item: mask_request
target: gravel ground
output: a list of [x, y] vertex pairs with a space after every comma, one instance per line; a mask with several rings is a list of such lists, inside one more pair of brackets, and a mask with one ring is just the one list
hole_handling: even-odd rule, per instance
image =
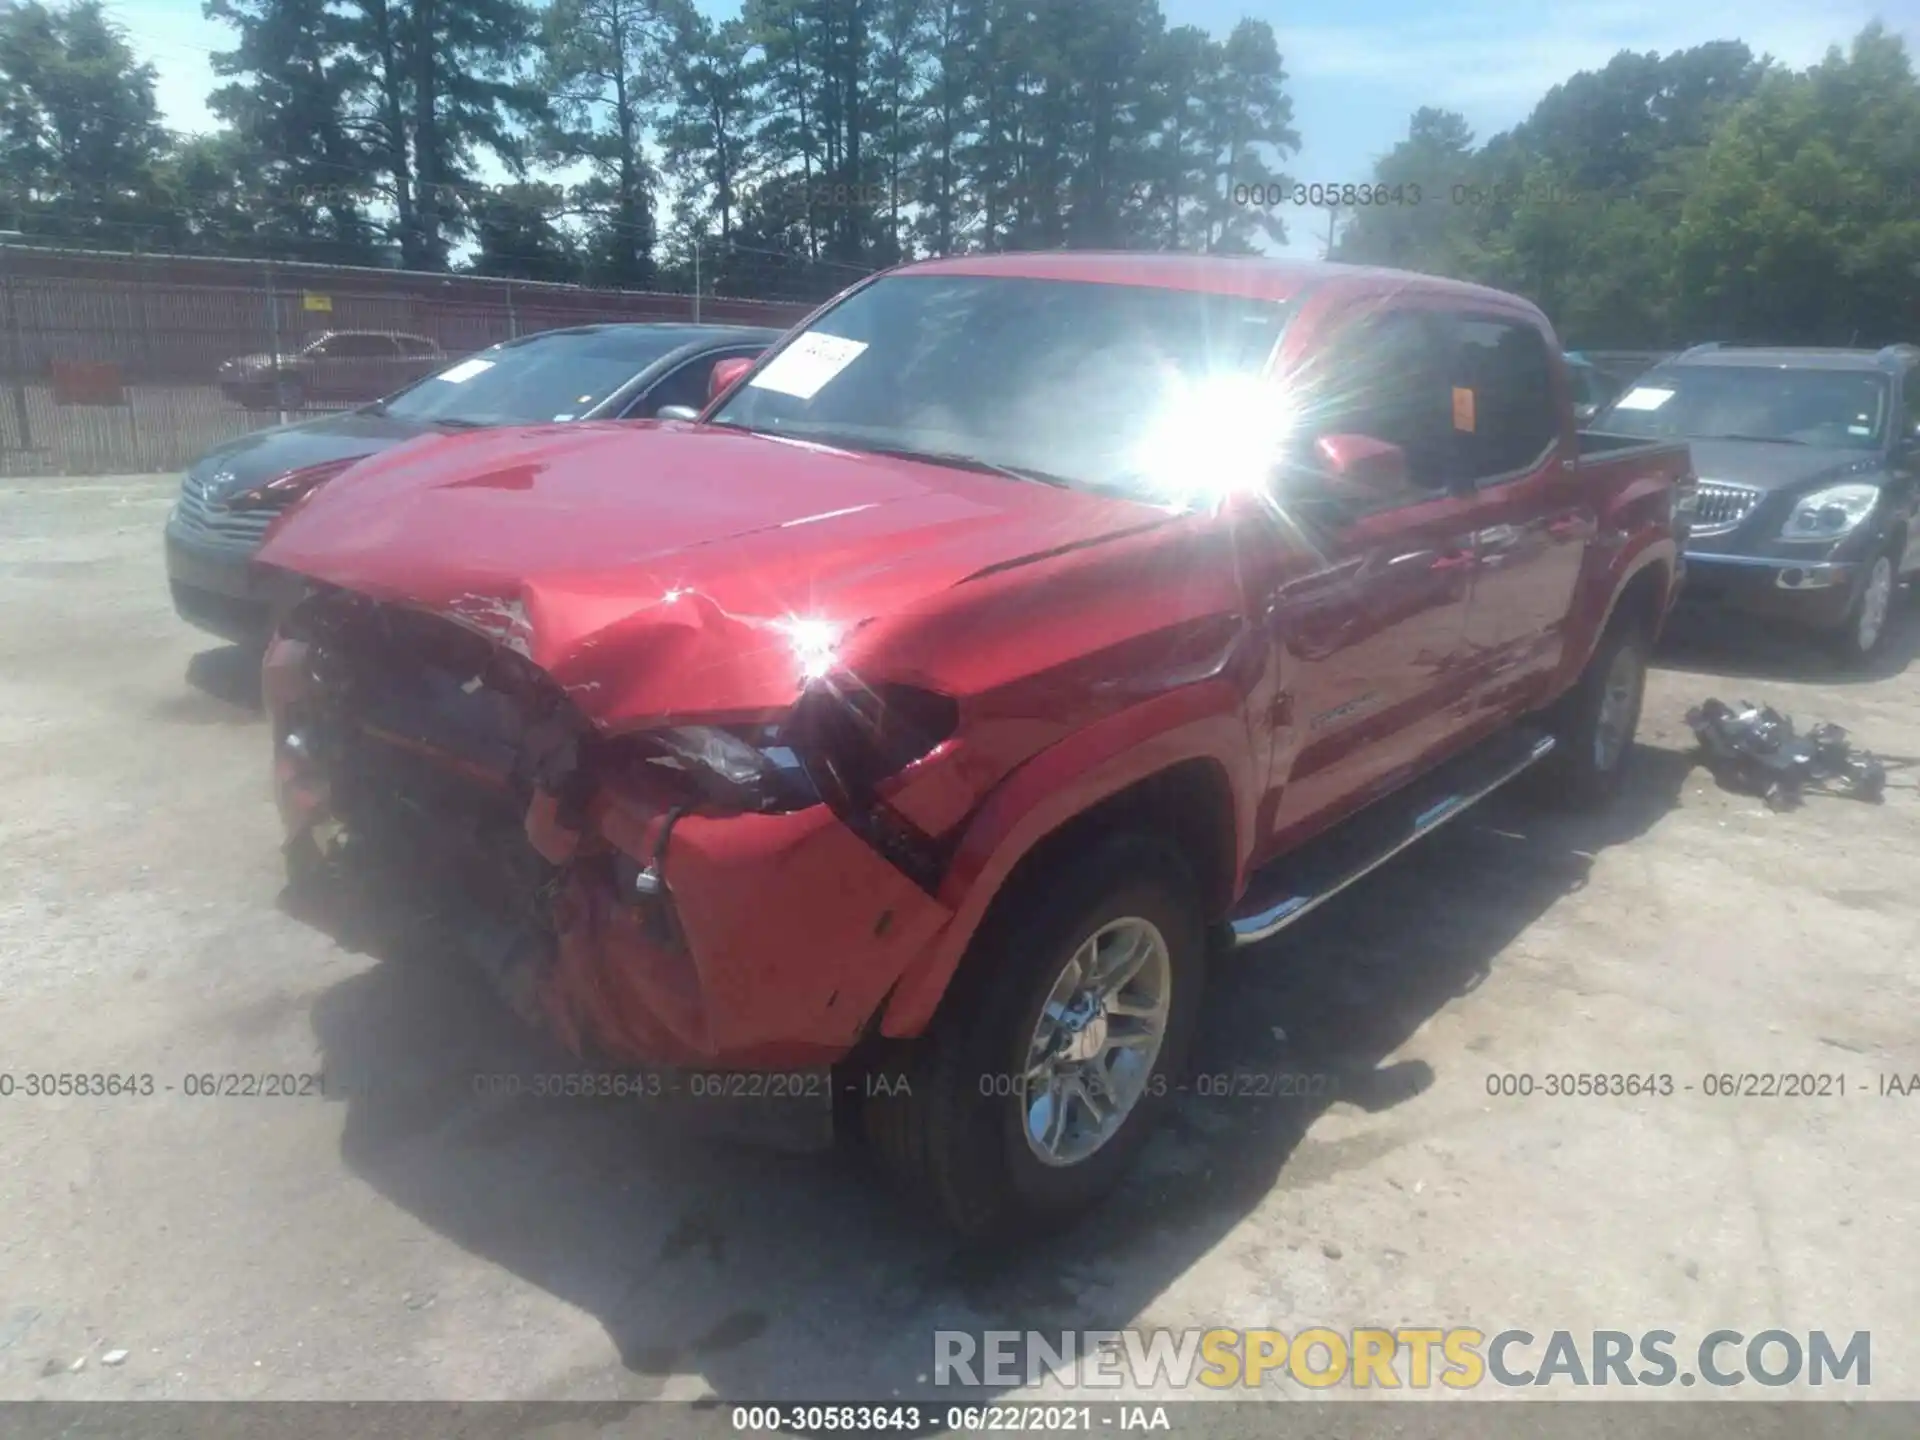
[[[1920, 1099], [1879, 1095], [1883, 1076], [1920, 1073], [1912, 976], [1920, 818], [1905, 757], [1920, 755], [1911, 633], [1884, 675], [1861, 681], [1738, 633], [1695, 635], [1653, 676], [1632, 794], [1603, 820], [1566, 820], [1503, 795], [1217, 977], [1199, 1054], [1202, 1073], [1308, 1071], [1337, 1076], [1333, 1101], [1189, 1096], [1129, 1192], [1069, 1237], [1002, 1265], [968, 1261], [833, 1155], [746, 1146], [686, 1117], [616, 1105], [485, 1098], [468, 1077], [542, 1064], [541, 1053], [465, 975], [350, 955], [282, 913], [264, 728], [242, 663], [177, 621], [166, 604], [159, 536], [173, 481], [114, 476], [0, 485], [0, 1071], [155, 1075], [150, 1097], [0, 1100], [0, 1399], [581, 1399], [925, 1395], [935, 1329], [1374, 1325], [1678, 1332], [1683, 1349], [1713, 1329], [1872, 1332], [1872, 1399], [1919, 1398]], [[1820, 799], [1789, 815], [1722, 791], [1691, 761], [1683, 711], [1709, 693], [1838, 721], [1898, 764], [1886, 806]], [[1653, 1098], [1493, 1098], [1487, 1077], [1552, 1072], [1672, 1074], [1676, 1092]], [[345, 1099], [188, 1098], [191, 1075], [324, 1070], [358, 1087]], [[1778, 1071], [1846, 1076], [1845, 1098], [1710, 1098], [1705, 1075]]]

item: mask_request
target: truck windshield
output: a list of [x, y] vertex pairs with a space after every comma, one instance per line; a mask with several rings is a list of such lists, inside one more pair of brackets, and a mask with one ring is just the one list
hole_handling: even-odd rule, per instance
[[1601, 431], [1654, 438], [1741, 439], [1844, 449], [1877, 450], [1884, 436], [1889, 393], [1885, 377], [1862, 371], [1692, 364], [1658, 369], [1643, 375], [1608, 407], [1593, 425]]
[[855, 293], [794, 339], [711, 417], [712, 422], [859, 450], [902, 454], [1147, 499], [1169, 499], [1155, 457], [1204, 454], [1228, 438], [1257, 436], [1278, 405], [1258, 380], [1289, 316], [1286, 304], [1241, 296], [1105, 283], [949, 275], [907, 275], [885, 278]]

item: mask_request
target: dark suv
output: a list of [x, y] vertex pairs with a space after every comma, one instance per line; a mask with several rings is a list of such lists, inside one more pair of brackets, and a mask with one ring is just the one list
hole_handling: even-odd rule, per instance
[[249, 409], [302, 409], [310, 401], [336, 402], [366, 402], [385, 396], [445, 366], [447, 358], [436, 342], [422, 335], [391, 331], [351, 330], [329, 332], [307, 339], [294, 353], [245, 355], [224, 362], [219, 368], [219, 385], [224, 394]]
[[1853, 659], [1869, 658], [1883, 646], [1899, 584], [1920, 560], [1913, 527], [1920, 464], [1920, 348], [1901, 344], [1879, 350], [1741, 347], [1707, 344], [1693, 347], [1642, 374], [1594, 420], [1594, 430], [1642, 437], [1688, 439], [1700, 475], [1687, 552], [1686, 603], [1732, 608], [1820, 629]]

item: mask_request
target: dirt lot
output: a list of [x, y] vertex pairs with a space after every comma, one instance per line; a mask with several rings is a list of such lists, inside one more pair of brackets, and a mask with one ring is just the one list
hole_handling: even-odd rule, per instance
[[[1920, 1073], [1914, 965], [1920, 814], [1906, 768], [1884, 808], [1826, 799], [1784, 816], [1720, 790], [1692, 764], [1682, 712], [1704, 695], [1749, 696], [1842, 724], [1890, 758], [1920, 755], [1920, 674], [1899, 663], [1869, 682], [1731, 634], [1695, 640], [1654, 677], [1632, 796], [1604, 821], [1558, 819], [1502, 796], [1218, 977], [1199, 1057], [1202, 1072], [1335, 1074], [1338, 1102], [1190, 1095], [1132, 1190], [1071, 1237], [1005, 1266], [969, 1264], [830, 1154], [775, 1153], [706, 1135], [700, 1119], [601, 1103], [486, 1099], [471, 1076], [539, 1066], [542, 1057], [465, 975], [347, 955], [282, 914], [264, 731], [240, 664], [176, 621], [165, 601], [159, 541], [171, 480], [8, 481], [0, 495], [0, 1071], [154, 1074], [151, 1098], [0, 1100], [0, 1398], [568, 1398], [881, 1396], [926, 1392], [934, 1329], [1413, 1325], [1678, 1331], [1682, 1352], [1712, 1329], [1872, 1332], [1872, 1398], [1920, 1398], [1920, 1100], [1880, 1096], [1880, 1076]], [[1488, 1076], [1577, 1072], [1673, 1075], [1667, 1098], [1492, 1098]], [[346, 1099], [188, 1098], [188, 1075], [325, 1070], [361, 1087]], [[1845, 1099], [1719, 1098], [1702, 1093], [1710, 1073], [1844, 1074]]]

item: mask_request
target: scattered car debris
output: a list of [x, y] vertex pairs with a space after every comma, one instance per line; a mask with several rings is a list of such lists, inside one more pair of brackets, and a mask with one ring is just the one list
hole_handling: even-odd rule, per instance
[[1814, 724], [1804, 736], [1796, 734], [1793, 719], [1771, 708], [1743, 700], [1733, 707], [1711, 697], [1687, 712], [1686, 719], [1705, 755], [1707, 765], [1724, 787], [1762, 797], [1770, 809], [1778, 811], [1796, 808], [1807, 791], [1847, 796], [1878, 804], [1884, 797], [1886, 774], [1883, 762], [1869, 752], [1855, 750], [1844, 728], [1824, 722]]

